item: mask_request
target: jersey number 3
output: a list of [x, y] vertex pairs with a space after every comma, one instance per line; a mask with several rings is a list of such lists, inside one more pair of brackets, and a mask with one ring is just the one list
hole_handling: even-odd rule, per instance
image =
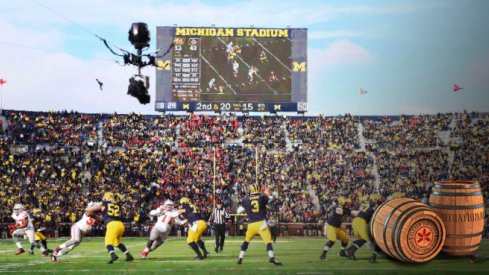
[[259, 212], [260, 208], [259, 210], [259, 202], [257, 200], [253, 200], [251, 201], [252, 209], [251, 208], [252, 212], [256, 213]]

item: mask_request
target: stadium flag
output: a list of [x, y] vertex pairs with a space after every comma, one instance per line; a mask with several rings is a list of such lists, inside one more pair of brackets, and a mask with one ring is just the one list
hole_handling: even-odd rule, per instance
[[7, 81], [3, 79], [0, 79], [0, 85], [3, 86], [6, 82], [7, 84]]
[[458, 91], [463, 89], [463, 87], [458, 86], [460, 85], [454, 84], [453, 86], [453, 90], [454, 92], [458, 92]]
[[360, 88], [359, 93], [361, 95], [367, 94], [367, 90], [363, 88]]
[[99, 81], [101, 80], [96, 79], [96, 80], [99, 85], [100, 91], [103, 91], [103, 82]]

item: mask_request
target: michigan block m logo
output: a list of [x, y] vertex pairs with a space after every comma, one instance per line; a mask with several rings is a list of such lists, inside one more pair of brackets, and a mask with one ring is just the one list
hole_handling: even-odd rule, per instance
[[293, 62], [293, 68], [292, 68], [294, 72], [305, 72], [306, 70], [306, 62]]
[[158, 60], [156, 66], [158, 71], [159, 70], [169, 70], [171, 69], [170, 65], [170, 61], [168, 60], [166, 61]]

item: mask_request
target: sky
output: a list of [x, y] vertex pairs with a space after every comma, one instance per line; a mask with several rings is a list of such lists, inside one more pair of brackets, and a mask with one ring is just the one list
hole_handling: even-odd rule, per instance
[[[341, 115], [345, 113], [367, 115], [430, 114], [438, 112], [489, 111], [489, 15], [489, 0], [432, 0], [314, 1], [260, 0], [238, 1], [219, 1], [97, 0], [22, 0], [16, 1], [0, 0], [0, 78], [8, 82], [2, 86], [2, 108], [7, 109], [39, 111], [58, 110], [73, 110], [92, 113], [131, 113], [154, 114], [155, 69], [147, 67], [141, 72], [151, 77], [150, 92], [152, 102], [144, 106], [127, 94], [128, 79], [137, 71], [135, 67], [121, 65], [122, 59], [111, 54], [95, 35], [105, 38], [111, 45], [134, 51], [128, 39], [128, 30], [133, 22], [146, 22], [152, 34], [150, 50], [156, 50], [156, 26], [184, 26], [257, 27], [291, 27], [308, 29], [308, 114]], [[96, 77], [104, 82], [103, 94], [99, 90]], [[453, 92], [453, 84], [461, 86], [463, 90]], [[367, 89], [367, 94], [359, 96], [359, 88]]]

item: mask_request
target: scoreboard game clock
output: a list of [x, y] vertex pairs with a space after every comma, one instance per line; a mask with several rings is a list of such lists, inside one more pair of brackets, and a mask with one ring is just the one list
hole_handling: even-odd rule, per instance
[[156, 73], [156, 99], [155, 110], [160, 111], [219, 111], [242, 112], [307, 112], [307, 29], [250, 28], [186, 27], [157, 27], [157, 48], [171, 48], [170, 54], [158, 58]]

